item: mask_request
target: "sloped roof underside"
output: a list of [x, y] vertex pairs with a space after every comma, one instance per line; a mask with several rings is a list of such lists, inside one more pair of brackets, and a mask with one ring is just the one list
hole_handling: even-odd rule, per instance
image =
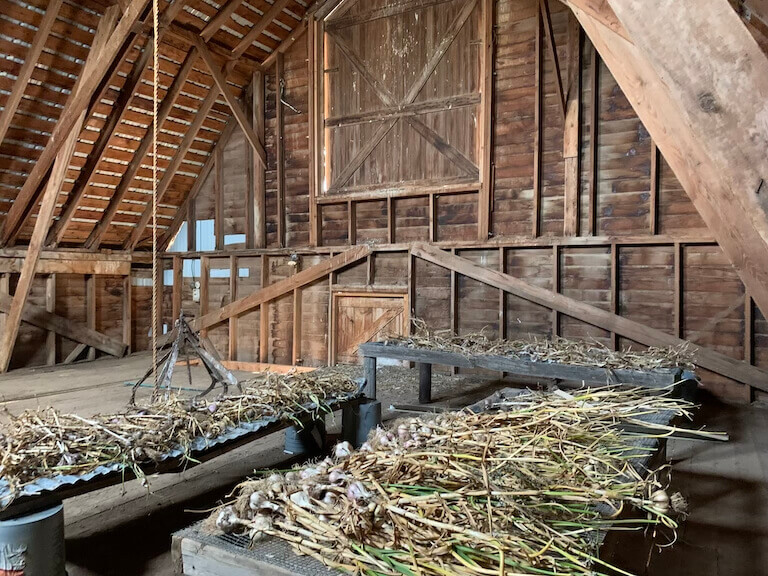
[[[152, 159], [150, 146], [130, 181], [122, 184], [125, 193], [119, 200], [114, 196], [144, 139], [151, 140], [153, 111], [151, 15], [148, 10], [138, 27], [90, 104], [58, 203], [48, 244], [83, 247], [112, 201], [112, 216], [94, 248], [124, 247], [152, 198]], [[45, 147], [82, 70], [101, 17], [113, 0], [66, 0], [62, 4], [0, 146], [0, 224], [4, 220], [35, 163]], [[301, 25], [310, 0], [275, 0], [275, 5], [264, 0], [174, 0], [184, 4], [169, 27], [162, 32], [159, 51], [160, 106], [192, 49], [192, 41], [207, 27], [209, 49], [228, 72], [226, 77], [231, 93], [238, 98], [243, 97], [254, 72]], [[5, 0], [0, 15], [0, 105], [5, 115], [10, 95], [17, 87], [19, 75], [49, 4], [47, 0]], [[208, 160], [232, 113], [228, 105], [219, 93], [170, 182], [159, 209], [158, 232], [162, 235]], [[186, 77], [176, 82], [181, 88], [165, 121], [160, 124], [158, 150], [159, 180], [172, 161], [214, 82], [204, 61], [195, 52]], [[38, 208], [36, 200], [14, 238], [15, 243], [25, 244], [31, 235]], [[106, 122], [115, 114], [120, 120], [111, 131]], [[282, 7], [266, 26], [260, 19]], [[103, 130], [106, 145], [99, 155], [98, 142]], [[172, 5], [168, 0], [160, 0], [161, 14]], [[141, 237], [145, 243], [152, 230], [148, 226]], [[224, 14], [211, 26], [207, 25], [223, 10]]]

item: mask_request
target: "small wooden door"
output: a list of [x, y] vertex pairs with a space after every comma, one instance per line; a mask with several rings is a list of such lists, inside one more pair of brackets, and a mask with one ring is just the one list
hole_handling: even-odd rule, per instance
[[358, 346], [363, 343], [385, 339], [406, 334], [409, 320], [406, 294], [358, 293], [340, 293], [334, 294], [333, 323], [333, 363], [357, 364], [361, 362], [358, 356]]

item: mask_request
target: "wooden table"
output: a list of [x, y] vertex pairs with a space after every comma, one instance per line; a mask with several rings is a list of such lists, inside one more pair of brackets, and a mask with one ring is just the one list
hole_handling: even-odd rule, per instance
[[367, 394], [375, 396], [377, 358], [385, 358], [413, 362], [419, 365], [419, 403], [431, 403], [432, 368], [434, 364], [467, 368], [482, 368], [516, 376], [528, 377], [541, 380], [590, 385], [624, 384], [654, 388], [665, 388], [687, 379], [692, 379], [696, 376], [678, 367], [643, 371], [639, 370], [618, 369], [547, 362], [538, 362], [512, 356], [484, 355], [466, 355], [453, 352], [423, 349], [381, 342], [360, 344], [358, 351], [363, 358]]

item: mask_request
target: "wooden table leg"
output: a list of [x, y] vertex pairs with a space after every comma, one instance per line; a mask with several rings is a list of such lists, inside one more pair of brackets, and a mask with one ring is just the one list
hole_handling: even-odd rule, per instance
[[376, 357], [364, 357], [363, 361], [364, 363], [364, 376], [366, 381], [364, 393], [367, 398], [372, 399], [376, 399], [376, 373], [377, 361]]
[[432, 369], [432, 364], [426, 363], [419, 363], [419, 404], [431, 403]]

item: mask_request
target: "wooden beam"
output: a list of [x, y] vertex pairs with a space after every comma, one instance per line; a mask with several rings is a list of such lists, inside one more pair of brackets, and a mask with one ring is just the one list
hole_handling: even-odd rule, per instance
[[200, 34], [203, 39], [207, 42], [216, 34], [220, 28], [228, 22], [232, 14], [243, 2], [243, 0], [228, 0], [224, 5], [219, 8], [217, 14], [209, 21]]
[[539, 4], [543, 21], [543, 25], [550, 55], [553, 62], [553, 69], [555, 74], [556, 88], [556, 94], [563, 117], [564, 119], [567, 113], [566, 106], [566, 95], [564, 90], [554, 34], [548, 0], [539, 0]]
[[599, 100], [599, 82], [600, 60], [597, 50], [593, 45], [591, 53], [590, 68], [590, 102], [589, 149], [588, 153], [589, 163], [589, 174], [588, 179], [589, 195], [588, 202], [589, 206], [588, 219], [589, 234], [597, 237], [597, 197], [598, 175], [598, 160], [599, 152], [598, 148]]
[[[433, 129], [420, 119], [415, 117], [406, 117], [405, 119], [412, 128], [438, 151], [460, 170], [475, 179], [480, 179], [480, 170], [478, 166], [462, 152], [452, 145]], [[482, 239], [488, 239], [487, 232]], [[487, 210], [481, 210], [481, 214], [487, 212]], [[487, 227], [487, 222], [480, 225]]]
[[56, 246], [61, 242], [84, 194], [89, 185], [96, 170], [105, 157], [109, 143], [121, 124], [126, 114], [129, 110], [129, 105], [134, 96], [134, 92], [148, 66], [153, 52], [152, 43], [148, 42], [143, 51], [134, 64], [131, 73], [126, 79], [118, 97], [100, 132], [86, 161], [71, 189], [59, 216], [52, 226], [47, 239], [47, 244]]
[[[94, 276], [90, 275], [85, 277], [86, 287], [86, 324], [89, 329], [95, 331], [96, 329], [96, 281]], [[88, 352], [87, 356], [88, 360], [95, 360], [96, 356], [96, 348], [91, 347]]]
[[223, 149], [217, 146], [213, 152], [214, 160], [214, 180], [213, 184], [214, 204], [214, 226], [215, 246], [216, 250], [224, 250], [224, 176], [223, 169], [224, 171]]
[[[266, 224], [265, 220], [266, 206], [266, 185], [265, 181], [266, 171], [264, 166], [255, 156], [253, 150], [249, 148], [251, 175], [252, 181], [248, 191], [246, 222], [247, 248], [266, 248]], [[252, 102], [252, 124], [256, 135], [263, 147], [265, 140], [265, 91], [264, 74], [259, 71], [254, 71], [251, 84]]]
[[12, 90], [0, 115], [0, 145], [3, 142], [19, 104], [22, 99], [38, 60], [43, 50], [52, 27], [55, 22], [63, 0], [51, 0], [47, 7], [33, 39], [21, 69], [18, 74]]
[[279, 16], [291, 0], [275, 0], [270, 9], [262, 15], [261, 19], [250, 29], [232, 51], [232, 58], [236, 60], [245, 52], [277, 16]]
[[321, 88], [324, 71], [322, 56], [324, 42], [321, 30], [322, 24], [312, 17], [309, 24], [308, 51], [307, 57], [308, 69], [309, 109], [309, 199], [309, 246], [317, 246], [321, 244], [319, 229], [319, 223], [320, 215], [317, 203], [317, 199], [321, 192], [322, 180], [322, 150], [321, 146], [323, 129], [322, 98], [322, 92]]
[[655, 142], [651, 139], [651, 152], [650, 175], [649, 222], [651, 234], [658, 234], [659, 224], [659, 198], [660, 176], [659, 166], [660, 164], [660, 155]]
[[477, 265], [470, 261], [424, 244], [415, 244], [412, 248], [413, 255], [443, 267], [455, 270], [461, 274], [491, 286], [499, 288], [535, 303], [649, 346], [672, 346], [687, 345], [695, 364], [724, 376], [763, 390], [768, 390], [768, 372], [709, 349], [692, 344], [664, 332], [617, 315], [610, 312], [534, 285], [512, 276]]
[[128, 354], [132, 352], [132, 324], [133, 318], [132, 309], [133, 305], [132, 298], [132, 276], [124, 276], [123, 281], [122, 308], [122, 341], [125, 348], [125, 353]]
[[258, 158], [266, 168], [266, 153], [262, 143], [254, 131], [252, 126], [239, 102], [232, 93], [224, 74], [205, 43], [200, 38], [196, 38], [196, 46], [200, 55], [205, 62], [218, 88], [231, 110], [238, 124], [244, 133], [253, 150], [256, 154]]
[[482, 103], [483, 98], [481, 94], [474, 93], [434, 98], [405, 105], [395, 105], [353, 114], [348, 114], [326, 118], [322, 124], [326, 128], [342, 127], [369, 123], [371, 122], [389, 120], [445, 111], [447, 109], [454, 110], [460, 108], [475, 107]]
[[70, 353], [64, 360], [61, 364], [67, 365], [75, 362], [86, 349], [89, 348], [86, 344], [80, 343]]
[[[154, 120], [148, 127], [147, 132], [133, 156], [107, 206], [102, 214], [99, 222], [92, 231], [85, 243], [86, 247], [94, 250], [98, 248], [104, 235], [109, 227], [122, 202], [123, 198], [129, 189], [135, 176], [142, 165], [145, 157], [153, 142]], [[196, 50], [192, 49], [187, 55], [179, 71], [168, 90], [160, 106], [156, 122], [161, 129], [165, 121], [172, 110], [176, 99], [184, 86], [197, 58]]]
[[541, 221], [542, 191], [542, 178], [541, 174], [542, 166], [543, 96], [543, 83], [542, 26], [541, 5], [537, 2], [536, 13], [535, 53], [534, 57], [535, 61], [534, 86], [535, 93], [534, 98], [534, 124], [535, 128], [533, 146], [533, 176], [532, 180], [533, 192], [532, 237], [537, 238], [540, 234]]
[[[0, 372], [7, 372], [15, 343], [17, 337], [25, 306], [35, 275], [37, 265], [53, 216], [57, 201], [65, 179], [86, 114], [84, 106], [71, 126], [72, 131], [67, 135], [63, 147], [59, 148], [53, 168], [45, 190], [27, 251], [26, 257], [8, 314], [5, 330], [0, 339]], [[94, 38], [93, 49], [84, 65], [82, 73], [84, 78], [90, 77], [100, 60], [97, 58], [113, 31], [119, 11], [118, 7], [112, 7], [106, 11], [100, 22]]]
[[[228, 358], [231, 362], [237, 360], [238, 342], [238, 318], [233, 316], [229, 319], [228, 334]], [[238, 258], [235, 256], [230, 256], [230, 275], [229, 292], [230, 302], [237, 300], [238, 296]]]
[[21, 226], [32, 205], [38, 189], [76, 125], [124, 44], [131, 34], [133, 26], [137, 23], [149, 0], [133, 0], [102, 49], [93, 55], [96, 59], [88, 74], [83, 73], [76, 92], [68, 99], [67, 104], [54, 128], [48, 143], [36, 162], [5, 218], [0, 236], [0, 245], [4, 245]]
[[[199, 317], [205, 316], [207, 314], [209, 306], [209, 290], [210, 268], [210, 258], [204, 255], [200, 260], [201, 271], [200, 272], [200, 288]], [[207, 337], [208, 332], [206, 328], [200, 328], [200, 334], [203, 338]]]
[[[763, 313], [768, 313], [768, 217], [763, 189], [768, 169], [768, 131], [744, 130], [744, 126], [766, 126], [768, 113], [756, 94], [768, 94], [768, 61], [726, 0], [702, 0], [695, 11], [687, 11], [680, 3], [655, 1], [640, 3], [630, 0], [608, 0], [610, 5], [631, 39], [631, 43], [593, 17], [585, 10], [574, 8], [575, 13], [705, 222]], [[732, 77], [735, 61], [742, 71], [737, 82], [712, 81]], [[684, 21], [686, 25], [681, 28], [676, 24]]]
[[183, 262], [182, 258], [178, 256], [174, 256], [172, 262], [173, 279], [172, 304], [172, 321], [174, 325], [180, 314], [182, 306], [183, 290]]
[[494, 86], [494, 32], [495, 0], [482, 0], [483, 28], [481, 59], [482, 80], [481, 93], [480, 116], [479, 160], [480, 164], [479, 178], [482, 185], [478, 198], [478, 239], [483, 242], [491, 236], [491, 214], [493, 210], [491, 192], [493, 184], [493, 128], [494, 106], [493, 90]]
[[[101, 275], [122, 276], [130, 274], [131, 261], [101, 260], [82, 260], [75, 256], [70, 259], [46, 259], [40, 258], [36, 270], [36, 274], [88, 274]], [[0, 273], [20, 273], [24, 267], [25, 256], [13, 257], [0, 257]]]
[[[174, 156], [164, 173], [157, 187], [157, 202], [160, 204], [171, 182], [175, 176], [185, 157], [195, 140], [199, 130], [218, 97], [218, 88], [213, 86], [198, 110]], [[124, 249], [135, 249], [152, 215], [152, 203], [150, 199], [140, 219], [129, 238], [124, 245]]]
[[304, 270], [249, 295], [239, 299], [217, 310], [202, 315], [190, 324], [195, 331], [209, 328], [227, 320], [231, 317], [241, 315], [261, 305], [325, 276], [332, 272], [345, 267], [367, 256], [372, 250], [368, 245], [361, 245], [352, 248], [336, 256]]
[[568, 77], [564, 134], [564, 236], [578, 236], [580, 220], [580, 179], [581, 111], [581, 29], [577, 19], [569, 13], [568, 42]]
[[348, 229], [347, 232], [347, 243], [350, 245], [355, 245], [357, 242], [356, 234], [357, 230], [356, 213], [356, 203], [351, 200], [347, 202]]
[[[610, 282], [611, 292], [611, 310], [615, 315], [620, 315], [620, 297], [619, 293], [620, 287], [620, 268], [619, 253], [620, 247], [616, 244], [611, 244], [611, 278]], [[611, 332], [611, 343], [613, 351], [619, 349], [617, 332]]]
[[[561, 287], [561, 246], [555, 243], [552, 247], [552, 290], [554, 293], [559, 294]], [[552, 331], [553, 338], [560, 335], [560, 314], [558, 310], [553, 309], [551, 313]]]
[[277, 189], [276, 201], [277, 207], [277, 238], [278, 246], [284, 247], [286, 243], [285, 180], [284, 120], [283, 96], [284, 80], [284, 58], [280, 53], [275, 62], [276, 117], [275, 140], [276, 151]]
[[[119, 340], [115, 339], [91, 329], [70, 319], [49, 312], [43, 307], [27, 303], [23, 309], [22, 316], [23, 321], [44, 330], [52, 331], [66, 338], [95, 348], [113, 356], [122, 357], [126, 350], [126, 345]], [[0, 293], [0, 310], [7, 314], [12, 307], [14, 298]]]
[[[56, 302], [56, 274], [49, 274], [46, 279], [45, 308], [48, 313], [55, 314]], [[57, 337], [55, 331], [49, 330], [46, 337], [46, 364], [50, 366], [55, 365], [57, 360]]]
[[[260, 362], [267, 362], [269, 357], [269, 302], [263, 302], [259, 307], [259, 354]], [[260, 281], [261, 289], [264, 290], [269, 284], [269, 258], [266, 254], [261, 257], [261, 268]]]
[[292, 344], [292, 359], [291, 364], [296, 365], [302, 363], [302, 295], [303, 293], [301, 287], [293, 290], [293, 321]]

